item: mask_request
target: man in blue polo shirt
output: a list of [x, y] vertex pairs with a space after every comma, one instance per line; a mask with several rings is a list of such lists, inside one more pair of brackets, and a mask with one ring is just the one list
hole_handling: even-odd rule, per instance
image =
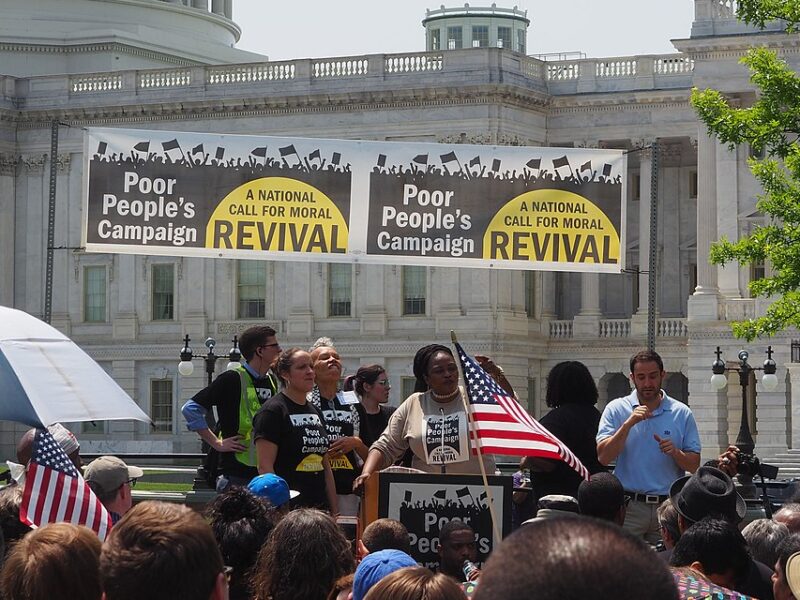
[[630, 361], [631, 377], [635, 390], [629, 395], [612, 401], [604, 408], [597, 435], [597, 451], [599, 461], [606, 466], [616, 459], [615, 474], [631, 499], [623, 528], [653, 544], [659, 540], [659, 526], [656, 514], [657, 506], [667, 498], [672, 482], [699, 467], [701, 446], [696, 423], [688, 406], [668, 396], [661, 388], [665, 374], [661, 357], [654, 351], [647, 350], [635, 354]]

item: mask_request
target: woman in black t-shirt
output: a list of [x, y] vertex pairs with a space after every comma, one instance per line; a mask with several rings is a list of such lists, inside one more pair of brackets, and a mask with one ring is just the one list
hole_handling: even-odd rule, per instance
[[368, 449], [380, 436], [387, 425], [390, 417], [397, 408], [387, 405], [391, 386], [385, 369], [379, 363], [360, 367], [355, 375], [348, 376], [345, 380], [343, 389], [347, 391], [354, 390], [360, 399], [360, 438]]
[[[598, 460], [596, 449], [596, 436], [601, 415], [595, 406], [598, 399], [598, 392], [591, 374], [583, 363], [576, 361], [565, 361], [554, 366], [547, 377], [546, 405], [553, 409], [540, 419], [540, 423], [568, 447], [592, 474], [605, 470]], [[577, 472], [564, 462], [537, 458], [527, 457], [525, 463], [531, 470], [532, 485], [536, 498], [552, 494], [561, 494], [577, 497], [577, 490], [582, 478]]]
[[333, 475], [327, 456], [329, 442], [322, 415], [305, 397], [314, 385], [314, 372], [310, 354], [296, 347], [281, 353], [276, 362], [275, 371], [285, 385], [282, 391], [265, 403], [253, 419], [253, 436], [256, 446], [259, 473], [274, 473], [286, 480], [290, 488], [301, 492], [294, 502], [296, 506], [316, 507], [328, 509], [335, 515], [339, 512]]

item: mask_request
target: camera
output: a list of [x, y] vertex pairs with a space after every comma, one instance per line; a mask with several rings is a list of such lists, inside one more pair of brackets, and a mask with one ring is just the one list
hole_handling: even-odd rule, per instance
[[737, 465], [737, 474], [749, 477], [761, 476], [767, 479], [775, 479], [778, 475], [778, 467], [761, 462], [756, 455], [747, 453], [740, 451], [736, 451]]

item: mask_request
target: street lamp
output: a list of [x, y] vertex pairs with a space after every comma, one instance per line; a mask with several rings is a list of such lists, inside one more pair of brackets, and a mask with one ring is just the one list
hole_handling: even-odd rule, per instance
[[723, 390], [728, 383], [726, 372], [737, 372], [739, 376], [739, 381], [742, 388], [742, 409], [740, 429], [734, 444], [743, 452], [749, 454], [753, 453], [755, 444], [751, 434], [748, 415], [747, 391], [751, 373], [758, 371], [764, 372], [761, 382], [766, 391], [774, 391], [779, 383], [776, 374], [776, 364], [772, 357], [773, 351], [770, 345], [766, 351], [767, 357], [762, 367], [753, 367], [748, 363], [749, 353], [742, 349], [738, 355], [739, 362], [738, 366], [728, 367], [722, 359], [719, 345], [715, 352], [716, 358], [712, 365], [713, 374], [710, 381], [713, 388], [717, 390]]
[[[205, 364], [205, 371], [207, 375], [207, 384], [211, 385], [217, 361], [224, 358], [224, 355], [216, 355], [214, 351], [217, 341], [210, 337], [205, 340], [204, 344], [209, 351], [205, 356], [201, 357]], [[194, 366], [192, 361], [194, 357], [190, 345], [190, 338], [188, 334], [184, 337], [184, 346], [180, 353], [180, 362], [178, 366], [179, 373], [184, 376], [190, 376], [194, 370]], [[234, 336], [232, 342], [232, 346], [227, 356], [228, 360], [227, 369], [230, 370], [234, 369], [240, 364], [241, 356], [238, 345], [238, 337]]]

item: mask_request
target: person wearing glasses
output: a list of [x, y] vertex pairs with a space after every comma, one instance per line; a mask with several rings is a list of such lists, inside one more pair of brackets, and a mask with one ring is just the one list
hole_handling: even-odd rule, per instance
[[126, 513], [132, 508], [132, 489], [139, 478], [143, 476], [143, 471], [139, 467], [126, 465], [120, 458], [112, 456], [102, 456], [92, 461], [85, 469], [84, 476], [85, 481], [108, 511], [114, 525]]
[[391, 384], [384, 367], [378, 364], [373, 364], [360, 367], [354, 375], [348, 376], [344, 381], [343, 391], [355, 391], [360, 401], [361, 423], [360, 438], [364, 444], [368, 448], [378, 439], [385, 429], [396, 408], [388, 405]]
[[[266, 326], [255, 326], [244, 331], [239, 338], [239, 346], [244, 362], [234, 369], [223, 372], [213, 382], [184, 404], [181, 411], [186, 421], [188, 429], [196, 432], [210, 447], [212, 451], [206, 463], [206, 468], [218, 492], [223, 492], [233, 485], [245, 486], [258, 474], [255, 448], [251, 438], [253, 417], [267, 400], [278, 393], [278, 379], [271, 371], [273, 363], [281, 351], [274, 329]], [[217, 407], [218, 423], [218, 435], [210, 430], [207, 419], [213, 407]], [[218, 457], [218, 463], [214, 464], [213, 457]]]

